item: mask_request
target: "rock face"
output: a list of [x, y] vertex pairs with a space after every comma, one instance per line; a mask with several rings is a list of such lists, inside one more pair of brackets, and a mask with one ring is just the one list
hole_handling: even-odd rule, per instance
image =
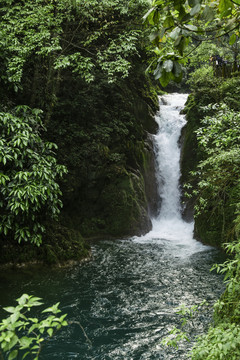
[[[195, 101], [193, 95], [189, 95], [184, 111], [186, 113], [187, 123], [184, 127], [182, 131], [181, 138], [181, 143], [182, 149], [180, 162], [181, 168], [181, 177], [180, 181], [182, 185], [189, 182], [191, 179], [190, 172], [195, 170], [200, 159], [201, 155], [198, 149], [197, 141], [195, 132], [200, 126], [201, 112], [197, 106]], [[187, 221], [192, 221], [194, 213], [194, 208], [195, 200], [194, 196], [189, 199], [183, 195], [182, 199], [183, 205], [183, 218]]]
[[160, 199], [157, 182], [156, 175], [156, 161], [154, 153], [154, 149], [153, 136], [149, 133], [146, 145], [145, 157], [144, 166], [144, 170], [143, 174], [145, 186], [145, 192], [147, 200], [148, 208], [148, 213], [152, 217], [154, 217], [158, 215], [158, 211], [160, 207]]
[[[52, 118], [48, 126], [48, 137], [58, 145], [58, 151], [59, 161], [65, 164], [70, 171], [62, 185], [64, 207], [62, 214], [62, 222], [65, 226], [79, 230], [84, 237], [121, 237], [144, 234], [151, 229], [150, 215], [155, 214], [157, 210], [157, 188], [156, 183], [152, 139], [149, 134], [156, 132], [157, 126], [154, 119], [154, 115], [158, 108], [158, 101], [156, 93], [148, 79], [138, 69], [131, 77], [114, 85], [108, 84], [100, 77], [98, 82], [87, 86], [71, 77], [63, 77], [59, 99]], [[74, 92], [69, 90], [74, 86]]]

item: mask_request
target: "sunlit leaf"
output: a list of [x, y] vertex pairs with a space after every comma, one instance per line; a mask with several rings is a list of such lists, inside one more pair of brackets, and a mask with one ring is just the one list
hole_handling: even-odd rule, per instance
[[163, 69], [167, 72], [171, 72], [173, 68], [173, 61], [171, 60], [167, 60], [165, 61], [164, 61], [163, 65]]
[[236, 34], [232, 34], [229, 40], [229, 44], [232, 45], [236, 42], [237, 38]]
[[14, 350], [9, 354], [8, 359], [8, 360], [12, 360], [16, 358], [17, 358], [18, 354], [18, 350]]
[[192, 16], [193, 16], [200, 12], [201, 8], [201, 4], [197, 4], [191, 9], [190, 14]]

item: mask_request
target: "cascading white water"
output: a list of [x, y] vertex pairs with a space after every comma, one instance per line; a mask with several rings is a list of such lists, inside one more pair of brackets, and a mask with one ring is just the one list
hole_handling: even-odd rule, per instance
[[157, 166], [157, 174], [159, 185], [159, 191], [162, 202], [161, 206], [159, 219], [180, 219], [181, 217], [180, 211], [181, 211], [179, 186], [180, 170], [180, 150], [178, 143], [182, 128], [186, 122], [183, 115], [178, 114], [181, 108], [182, 108], [187, 99], [187, 95], [177, 94], [179, 95], [166, 95], [160, 99], [161, 106], [160, 111], [156, 117], [159, 127], [158, 133], [155, 137]]
[[179, 187], [180, 169], [180, 153], [179, 140], [182, 128], [186, 123], [185, 116], [180, 114], [180, 111], [183, 107], [187, 99], [187, 94], [170, 94], [163, 96], [160, 100], [160, 110], [156, 117], [156, 121], [159, 123], [159, 131], [155, 137], [157, 166], [157, 176], [159, 184], [159, 192], [162, 201], [159, 216], [155, 219], [153, 219], [153, 227], [151, 235], [171, 240], [185, 238], [192, 238], [193, 228], [193, 223], [186, 223], [181, 217], [180, 191]]
[[183, 220], [181, 216], [181, 207], [180, 198], [181, 196], [179, 184], [180, 174], [180, 151], [179, 140], [183, 126], [186, 124], [185, 116], [180, 114], [181, 109], [183, 108], [188, 96], [187, 94], [175, 94], [163, 95], [160, 99], [160, 110], [155, 117], [159, 125], [159, 130], [155, 138], [155, 147], [157, 168], [156, 170], [161, 204], [158, 216], [152, 220], [152, 230], [147, 234], [139, 238], [133, 240], [142, 242], [149, 241], [157, 241], [162, 240], [173, 241], [172, 244], [183, 246], [187, 246], [187, 252], [191, 253], [204, 246], [193, 239], [193, 231], [194, 223], [188, 223]]

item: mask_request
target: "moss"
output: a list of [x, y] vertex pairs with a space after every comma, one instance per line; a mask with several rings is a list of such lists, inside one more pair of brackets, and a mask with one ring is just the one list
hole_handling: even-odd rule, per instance
[[152, 152], [152, 147], [146, 145], [148, 141], [148, 132], [156, 132], [157, 126], [153, 114], [158, 110], [158, 102], [157, 93], [150, 81], [144, 74], [142, 65], [136, 61], [133, 67], [131, 75], [126, 79], [119, 79], [116, 84], [108, 84], [100, 72], [94, 83], [88, 85], [71, 74], [65, 73], [60, 89], [58, 101], [51, 121], [48, 125], [48, 139], [54, 142], [58, 145], [59, 162], [64, 163], [70, 171], [61, 186], [64, 206], [60, 221], [64, 226], [76, 229], [85, 236], [90, 237], [105, 235], [118, 236], [125, 236], [146, 231], [150, 225], [147, 200], [145, 194], [147, 174], [146, 176], [148, 157], [146, 152]]
[[[180, 164], [181, 168], [181, 184], [192, 183], [193, 187], [196, 187], [196, 179], [194, 182], [190, 172], [196, 170], [198, 163], [202, 158], [202, 155], [198, 148], [198, 145], [195, 131], [200, 127], [200, 119], [202, 118], [203, 114], [193, 94], [190, 94], [186, 103], [185, 107], [183, 111], [186, 115], [187, 123], [182, 131], [181, 137], [181, 141], [182, 147]], [[183, 195], [182, 198], [182, 202], [184, 203], [184, 207], [183, 216], [187, 221], [192, 220], [194, 211], [195, 198], [188, 198]]]
[[232, 205], [236, 202], [235, 200], [238, 196], [239, 190], [237, 187], [233, 187], [230, 192], [227, 200], [225, 201], [224, 206], [216, 206], [216, 203], [213, 204], [212, 208], [209, 208], [195, 219], [195, 233], [196, 237], [201, 239], [211, 245], [215, 246], [220, 247], [224, 244], [235, 240], [235, 236], [234, 225], [233, 221], [236, 216], [236, 206]]
[[147, 212], [147, 205], [144, 188], [144, 181], [141, 174], [127, 173], [116, 179], [116, 181], [108, 184], [103, 190], [99, 199], [99, 206], [101, 206], [102, 211], [100, 212], [98, 217], [91, 218], [84, 221], [81, 228], [84, 235], [89, 237], [97, 235], [116, 237], [128, 236], [145, 232], [150, 229], [150, 223]]
[[193, 95], [189, 95], [184, 111], [186, 113], [187, 123], [184, 128], [182, 132], [182, 140], [183, 144], [182, 148], [181, 159], [182, 180], [183, 184], [189, 180], [189, 172], [196, 168], [197, 164], [199, 160], [199, 155], [196, 135], [195, 131], [199, 128], [200, 124], [201, 113], [195, 99]]
[[51, 265], [64, 263], [70, 260], [74, 260], [78, 261], [89, 256], [90, 250], [89, 246], [77, 231], [61, 226], [58, 224], [50, 224], [47, 229], [47, 235], [43, 241], [42, 245], [38, 247], [32, 244], [26, 243], [20, 243], [20, 244], [10, 241], [4, 244], [0, 244], [1, 249], [0, 264], [11, 263], [16, 264], [36, 262], [45, 263]]

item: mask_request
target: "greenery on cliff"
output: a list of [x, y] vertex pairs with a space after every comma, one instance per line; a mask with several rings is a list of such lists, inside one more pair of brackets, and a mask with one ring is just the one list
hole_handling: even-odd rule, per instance
[[[239, 168], [238, 163], [239, 141], [239, 88], [240, 82], [239, 77], [226, 79], [215, 77], [212, 67], [203, 67], [192, 74], [189, 81], [193, 91], [189, 98], [185, 109], [189, 122], [185, 130], [185, 142], [183, 150], [183, 158], [182, 165], [184, 182], [191, 182], [194, 189], [194, 195], [196, 199], [195, 214], [195, 230], [197, 236], [211, 244], [220, 246], [224, 242], [232, 240], [236, 238], [234, 221], [238, 210], [239, 196]], [[193, 152], [190, 151], [191, 147], [195, 148]], [[189, 170], [193, 171], [189, 175]]]
[[147, 134], [155, 131], [156, 127], [153, 116], [158, 106], [156, 91], [144, 73], [143, 61], [146, 57], [144, 34], [142, 27], [142, 17], [149, 7], [149, 1], [67, 1], [31, 1], [3, 0], [1, 4], [0, 42], [1, 46], [0, 84], [2, 128], [6, 133], [1, 144], [4, 155], [1, 159], [1, 241], [1, 262], [14, 261], [27, 261], [35, 259], [53, 262], [80, 258], [87, 255], [88, 249], [81, 237], [109, 236], [114, 237], [142, 233], [150, 228], [146, 175], [154, 164], [151, 155], [151, 141]]
[[192, 352], [192, 359], [237, 359], [239, 355], [239, 337], [240, 321], [239, 317], [240, 301], [239, 278], [239, 215], [240, 197], [239, 144], [240, 132], [239, 103], [240, 77], [222, 78], [217, 77], [214, 68], [205, 65], [191, 74], [189, 81], [192, 91], [185, 108], [187, 114], [188, 122], [184, 134], [184, 142], [182, 163], [183, 179], [186, 183], [187, 192], [191, 194], [191, 199], [186, 198], [187, 208], [194, 203], [195, 221], [195, 235], [203, 241], [219, 247], [223, 246], [229, 255], [229, 259], [223, 264], [215, 267], [218, 272], [225, 274], [226, 289], [219, 301], [215, 304], [214, 313], [214, 326], [211, 326], [207, 334], [203, 335], [198, 341]]

